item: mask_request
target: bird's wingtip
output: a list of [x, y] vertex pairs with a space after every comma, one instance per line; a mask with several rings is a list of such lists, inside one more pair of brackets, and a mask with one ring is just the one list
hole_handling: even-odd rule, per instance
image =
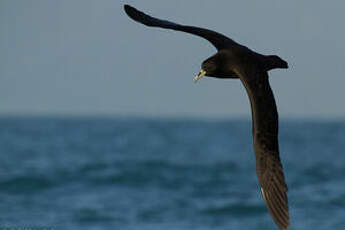
[[143, 13], [139, 11], [135, 8], [127, 4], [125, 4], [124, 7], [124, 9], [127, 15], [131, 18], [136, 21], [141, 21], [141, 16], [142, 18]]
[[124, 7], [125, 12], [128, 13], [128, 11], [130, 11], [133, 7], [127, 4], [125, 4]]

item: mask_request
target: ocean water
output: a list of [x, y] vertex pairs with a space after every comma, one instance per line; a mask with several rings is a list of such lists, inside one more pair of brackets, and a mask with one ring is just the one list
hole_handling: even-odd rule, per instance
[[[60, 229], [89, 230], [108, 229], [131, 230], [180, 230], [243, 229], [250, 230], [277, 229], [268, 213], [260, 193], [255, 171], [255, 162], [252, 144], [250, 120], [234, 120], [150, 119], [55, 118], [35, 118], [0, 118], [0, 229]], [[289, 189], [289, 196], [291, 220], [291, 229], [328, 229], [345, 229], [345, 121], [333, 121], [281, 120], [280, 125], [280, 153]]]

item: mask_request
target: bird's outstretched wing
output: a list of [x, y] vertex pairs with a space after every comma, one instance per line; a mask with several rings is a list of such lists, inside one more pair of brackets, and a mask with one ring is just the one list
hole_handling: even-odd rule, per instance
[[267, 72], [256, 68], [252, 69], [247, 67], [247, 73], [241, 74], [240, 78], [244, 85], [248, 94], [250, 100], [252, 112], [253, 126], [254, 149], [256, 157], [256, 168], [262, 194], [272, 218], [281, 230], [289, 230], [289, 214], [287, 192], [287, 185], [286, 185], [282, 166], [279, 155], [278, 134], [278, 115], [275, 101], [273, 93], [269, 84]]
[[289, 215], [287, 193], [287, 185], [286, 187], [282, 166], [277, 152], [261, 151], [256, 151], [256, 163], [257, 171], [263, 197], [267, 205], [268, 209], [276, 224], [283, 230], [288, 230], [289, 226]]
[[150, 16], [138, 10], [133, 7], [128, 5], [124, 5], [125, 11], [130, 18], [147, 26], [153, 27], [157, 27], [190, 33], [204, 38], [214, 45], [218, 50], [229, 47], [231, 45], [238, 44], [231, 39], [219, 33], [206, 29], [190, 26], [182, 25], [165, 20], [158, 19]]

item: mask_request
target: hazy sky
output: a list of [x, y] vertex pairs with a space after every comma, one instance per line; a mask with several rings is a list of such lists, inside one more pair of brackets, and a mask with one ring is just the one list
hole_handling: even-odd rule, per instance
[[322, 0], [305, 1], [295, 0], [264, 0], [260, 1], [244, 0], [221, 1], [189, 0], [160, 1], [154, 0], [138, 1], [98, 0], [0, 0], [0, 114], [85, 114], [164, 116], [233, 117], [250, 117], [250, 107], [246, 93], [239, 80], [202, 79], [198, 84], [193, 84], [193, 76], [199, 72], [201, 62], [216, 52], [213, 46], [203, 39], [180, 32], [146, 27], [129, 19], [123, 11], [123, 4], [128, 3], [155, 16], [185, 24], [205, 27], [219, 31], [254, 50], [264, 54], [276, 54], [288, 61], [290, 69], [270, 71], [270, 81], [275, 94], [280, 116], [287, 118], [306, 117], [345, 118], [345, 32], [344, 28], [345, 16], [345, 1], [341, 0], [326, 1]]

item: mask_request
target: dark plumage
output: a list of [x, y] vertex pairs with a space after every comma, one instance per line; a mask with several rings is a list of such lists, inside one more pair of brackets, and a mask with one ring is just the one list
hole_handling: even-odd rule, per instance
[[203, 62], [201, 72], [195, 77], [195, 81], [206, 75], [210, 77], [225, 78], [239, 78], [243, 84], [250, 100], [253, 123], [253, 137], [254, 149], [256, 156], [256, 168], [262, 194], [270, 213], [278, 227], [285, 230], [289, 228], [289, 217], [287, 193], [287, 188], [284, 177], [283, 170], [279, 155], [278, 136], [278, 115], [275, 100], [269, 83], [267, 71], [277, 68], [288, 68], [288, 64], [278, 56], [272, 55], [267, 56], [257, 53], [227, 37], [214, 31], [196, 27], [182, 25], [164, 20], [157, 19], [143, 13], [126, 4], [124, 8], [129, 17], [136, 21], [148, 26], [165, 28], [190, 33], [204, 38], [210, 42], [217, 48], [218, 52]]

